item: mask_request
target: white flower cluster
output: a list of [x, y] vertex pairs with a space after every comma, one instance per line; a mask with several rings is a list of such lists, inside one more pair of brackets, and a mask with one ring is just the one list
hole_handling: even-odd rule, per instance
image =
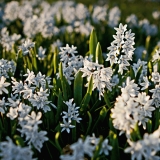
[[[23, 109], [27, 109], [26, 110], [28, 113], [29, 109], [27, 105], [21, 104], [21, 111], [19, 111], [20, 117], [18, 118], [21, 129], [17, 129], [21, 134], [21, 136], [24, 136], [25, 134], [25, 140], [26, 140], [28, 145], [31, 146], [31, 143], [40, 153], [42, 146], [43, 148], [43, 143], [49, 139], [46, 136], [47, 132], [45, 131], [39, 131], [39, 129], [38, 125], [42, 123], [42, 121], [40, 119], [42, 115], [42, 113], [40, 112], [37, 113], [37, 116], [36, 114], [33, 110], [30, 115], [25, 113], [24, 113]], [[28, 111], [27, 110], [28, 108]]]
[[133, 63], [133, 68], [135, 75], [136, 78], [138, 71], [140, 68], [141, 66], [142, 68], [141, 73], [139, 78], [138, 81], [140, 84], [143, 79], [145, 75], [146, 77], [147, 75], [147, 62], [145, 61], [141, 61], [139, 58], [137, 62], [138, 63]]
[[[45, 131], [39, 131], [39, 129], [38, 125], [42, 123], [42, 122], [40, 119], [42, 115], [41, 111], [36, 114], [33, 110], [31, 113], [31, 115], [29, 114], [32, 108], [32, 107], [29, 106], [24, 104], [25, 103], [20, 103], [19, 99], [17, 102], [20, 104], [15, 103], [13, 100], [9, 100], [13, 103], [9, 105], [13, 106], [11, 107], [10, 107], [9, 111], [6, 115], [12, 120], [18, 117], [18, 123], [21, 127], [21, 129], [17, 129], [21, 134], [23, 137], [25, 134], [25, 140], [27, 141], [28, 145], [32, 145], [31, 144], [40, 152], [40, 150], [43, 146], [44, 141], [47, 141], [48, 139], [45, 135], [48, 133]], [[14, 104], [16, 105], [16, 106], [11, 105]]]
[[146, 123], [147, 123], [149, 119], [148, 117], [152, 117], [152, 111], [156, 109], [152, 106], [152, 100], [150, 100], [150, 96], [147, 96], [145, 92], [140, 93], [138, 90], [139, 90], [139, 87], [134, 82], [134, 80], [130, 80], [130, 77], [127, 77], [126, 82], [126, 86], [123, 88], [121, 88], [122, 94], [117, 99], [116, 97], [116, 102], [114, 106], [115, 107], [111, 109], [111, 116], [113, 119], [113, 124], [115, 128], [120, 130], [121, 131], [120, 134], [125, 133], [126, 133], [126, 136], [129, 137], [131, 132], [131, 130], [133, 130], [136, 124], [140, 125], [142, 124], [144, 129], [146, 129]]
[[[75, 79], [74, 78], [74, 76], [83, 65], [83, 57], [80, 55], [75, 56], [75, 53], [77, 53], [76, 49], [78, 48], [76, 46], [75, 48], [72, 44], [72, 48], [71, 46], [70, 48], [68, 44], [66, 44], [66, 47], [60, 47], [61, 52], [59, 52], [60, 56], [60, 60], [62, 63], [63, 69], [63, 73], [66, 79], [71, 86], [71, 80]], [[58, 78], [59, 77], [59, 73], [57, 73]]]
[[27, 77], [24, 82], [24, 85], [22, 81], [18, 82], [12, 77], [12, 84], [13, 82], [12, 90], [14, 94], [18, 93], [20, 97], [21, 94], [24, 99], [28, 99], [34, 107], [36, 107], [38, 110], [41, 109], [45, 112], [49, 111], [51, 110], [49, 106], [50, 105], [55, 108], [57, 107], [49, 101], [48, 102], [48, 97], [50, 92], [50, 88], [54, 87], [50, 85], [51, 82], [50, 77], [46, 77], [46, 76], [41, 74], [41, 72], [40, 72], [36, 75], [35, 76], [34, 72], [27, 69], [27, 74], [23, 75], [26, 77]]
[[[79, 111], [77, 110], [81, 107], [76, 107], [76, 105], [77, 104], [73, 103], [73, 98], [68, 101], [64, 102], [67, 106], [68, 107], [67, 112], [65, 111], [61, 112], [64, 114], [62, 118], [63, 118], [63, 124], [60, 124], [60, 125], [62, 128], [61, 132], [63, 132], [65, 129], [69, 134], [70, 132], [70, 128], [74, 128], [76, 126], [72, 125], [71, 126], [72, 120], [78, 122], [76, 123], [80, 123], [80, 119], [81, 120], [83, 119], [77, 116], [79, 116]], [[67, 122], [66, 120], [67, 118]]]
[[[130, 66], [129, 62], [127, 61], [132, 60], [132, 56], [134, 53], [135, 48], [132, 46], [135, 44], [134, 41], [134, 33], [131, 33], [131, 30], [127, 31], [126, 30], [127, 25], [125, 25], [123, 26], [120, 22], [119, 27], [114, 29], [117, 31], [115, 36], [114, 34], [113, 36], [115, 40], [112, 42], [110, 47], [107, 49], [111, 51], [106, 55], [108, 56], [106, 60], [106, 61], [110, 61], [110, 64], [113, 65], [114, 63], [118, 63], [119, 64], [119, 68], [118, 73], [119, 71], [122, 75], [123, 74], [123, 70], [127, 70], [127, 66]], [[125, 54], [120, 54], [121, 52]], [[119, 56], [118, 58], [116, 57]]]
[[34, 47], [35, 45], [36, 44], [29, 39], [27, 39], [20, 47], [19, 45], [19, 50], [21, 50], [23, 55], [25, 56], [26, 55], [30, 54], [30, 49]]
[[9, 61], [2, 58], [1, 60], [0, 58], [0, 77], [4, 76], [5, 78], [9, 78], [9, 71], [12, 75], [13, 73], [14, 75], [16, 68], [15, 64], [13, 60]]
[[[106, 88], [110, 90], [112, 90], [112, 85], [110, 81], [111, 81], [111, 77], [113, 73], [111, 68], [110, 67], [104, 68], [104, 66], [93, 62], [90, 62], [87, 58], [83, 60], [84, 66], [84, 68], [80, 68], [80, 71], [83, 72], [82, 78], [83, 77], [87, 77], [88, 82], [90, 79], [91, 75], [93, 78], [93, 87], [92, 91], [93, 90], [96, 88], [99, 92], [99, 100], [101, 100], [101, 96], [103, 96], [105, 89]], [[89, 83], [89, 82], [85, 85], [87, 87]]]
[[32, 155], [33, 157], [33, 153], [29, 147], [21, 147], [14, 144], [12, 140], [8, 137], [6, 137], [7, 141], [1, 142], [0, 143], [0, 154], [1, 160], [33, 160]]
[[15, 32], [13, 35], [9, 35], [9, 32], [8, 32], [6, 27], [5, 27], [3, 28], [2, 28], [0, 36], [0, 39], [1, 37], [0, 42], [1, 44], [6, 51], [11, 51], [12, 50], [15, 43], [17, 41], [21, 38], [21, 35], [17, 35]]
[[154, 71], [153, 73], [152, 71], [152, 76], [151, 81], [154, 83], [155, 87], [156, 88], [154, 88], [150, 90], [149, 90], [152, 94], [152, 100], [153, 100], [152, 104], [156, 106], [158, 109], [160, 106], [160, 75], [158, 71], [157, 72], [157, 67], [155, 64]]
[[131, 159], [133, 160], [137, 159], [135, 160], [142, 160], [144, 158], [146, 160], [159, 160], [160, 158], [160, 156], [156, 155], [160, 150], [160, 126], [158, 129], [151, 134], [145, 133], [143, 139], [141, 140], [136, 141], [138, 142], [134, 142], [129, 139], [128, 140], [129, 145], [131, 146], [125, 149], [125, 153], [131, 153]]
[[[70, 149], [74, 151], [73, 152], [72, 155], [67, 155], [69, 154], [63, 155], [61, 155], [60, 158], [62, 160], [80, 160], [84, 159], [84, 156], [87, 155], [90, 157], [92, 157], [97, 145], [99, 144], [99, 140], [101, 139], [95, 137], [94, 133], [91, 138], [91, 136], [87, 136], [85, 140], [83, 141], [80, 137], [77, 142], [76, 142], [70, 146]], [[105, 139], [102, 143], [102, 147], [100, 151], [100, 154], [104, 153], [107, 156], [108, 155], [110, 150], [112, 150], [112, 148], [108, 143], [108, 139]]]

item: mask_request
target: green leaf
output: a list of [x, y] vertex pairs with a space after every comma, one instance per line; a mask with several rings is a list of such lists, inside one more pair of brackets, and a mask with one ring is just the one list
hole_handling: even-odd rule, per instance
[[120, 160], [119, 150], [119, 146], [118, 141], [117, 134], [113, 133], [115, 132], [110, 131], [109, 134], [109, 140], [111, 144], [112, 148], [113, 147], [111, 151], [110, 158], [110, 160]]
[[69, 100], [68, 99], [67, 90], [65, 78], [63, 74], [62, 62], [60, 62], [59, 67], [59, 73], [62, 87], [63, 96], [65, 101]]
[[93, 78], [91, 75], [90, 79], [87, 90], [87, 92], [84, 97], [81, 103], [80, 108], [80, 112], [82, 112], [86, 111], [88, 105], [92, 94], [93, 82]]
[[106, 107], [103, 107], [100, 112], [99, 115], [99, 116], [97, 120], [92, 128], [92, 133], [96, 127], [97, 127], [100, 122], [103, 122], [107, 114], [107, 110]]
[[137, 84], [140, 77], [143, 67], [144, 66], [140, 66], [137, 73], [135, 79], [135, 81]]
[[153, 65], [151, 61], [149, 61], [148, 64], [148, 69], [150, 74], [152, 74], [153, 69]]
[[77, 129], [76, 125], [76, 121], [74, 120], [72, 120], [72, 125], [76, 127], [72, 128], [72, 142], [75, 142], [77, 139], [76, 129]]
[[103, 64], [104, 60], [103, 61], [102, 51], [101, 47], [99, 41], [96, 47], [96, 63], [101, 64]]
[[59, 122], [60, 114], [62, 113], [63, 109], [64, 108], [62, 108], [64, 103], [63, 102], [62, 93], [60, 89], [59, 90], [58, 100], [57, 111], [55, 116], [55, 120], [57, 124]]
[[108, 96], [106, 90], [104, 93], [104, 98], [106, 105], [107, 103], [108, 108], [111, 108], [111, 104]]
[[75, 76], [74, 83], [74, 100], [77, 105], [81, 105], [80, 104], [82, 100], [82, 90], [83, 86], [81, 85], [83, 85], [83, 81], [82, 72], [79, 71]]
[[133, 69], [131, 65], [130, 68], [130, 75], [131, 79], [135, 79], [135, 74]]
[[92, 116], [88, 110], [87, 112], [89, 119], [89, 121], [87, 129], [85, 136], [87, 136], [89, 133], [91, 129], [92, 120]]
[[58, 48], [56, 47], [54, 51], [53, 63], [54, 65], [54, 75], [57, 71], [58, 65]]
[[147, 129], [148, 133], [152, 133], [152, 121], [150, 120], [148, 120], [147, 125]]
[[25, 144], [22, 138], [18, 135], [14, 135], [14, 137], [13, 137], [15, 141], [16, 144], [22, 147], [26, 146], [25, 145]]
[[55, 136], [55, 140], [56, 146], [60, 153], [62, 152], [62, 149], [60, 145], [58, 140], [60, 135], [60, 132], [57, 132]]
[[34, 51], [32, 48], [31, 51], [32, 55], [31, 59], [33, 68], [33, 71], [36, 73], [38, 73], [37, 61], [36, 56], [36, 48], [34, 46]]
[[95, 55], [97, 43], [98, 43], [96, 33], [94, 29], [94, 27], [91, 32], [89, 43], [89, 49], [90, 55], [93, 55], [93, 62], [95, 62]]

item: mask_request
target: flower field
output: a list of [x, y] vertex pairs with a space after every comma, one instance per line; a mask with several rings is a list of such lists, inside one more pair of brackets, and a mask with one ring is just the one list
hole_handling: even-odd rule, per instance
[[153, 10], [151, 14], [152, 18], [151, 22], [147, 17], [142, 19], [135, 12], [125, 16], [117, 5], [111, 7], [107, 4], [103, 5], [86, 5], [72, 1], [59, 1], [50, 3], [46, 1], [36, 0], [27, 1], [23, 0], [19, 1], [1, 2], [0, 5], [0, 159], [5, 160], [98, 160], [160, 160], [160, 22], [160, 10]]

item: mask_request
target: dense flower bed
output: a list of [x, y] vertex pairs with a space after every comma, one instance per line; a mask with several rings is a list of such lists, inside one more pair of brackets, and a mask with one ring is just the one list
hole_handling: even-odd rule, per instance
[[[135, 13], [126, 17], [126, 24], [121, 23], [121, 10], [116, 6], [112, 8], [108, 6], [93, 6], [88, 8], [82, 4], [69, 1], [64, 2], [60, 1], [50, 4], [44, 1], [31, 0], [18, 2], [14, 1], [0, 4], [0, 88], [0, 156], [2, 160], [21, 160], [42, 159], [81, 160], [85, 159], [100, 160], [106, 159], [115, 160], [121, 159], [154, 160], [160, 159], [160, 58], [160, 27], [150, 23], [147, 19], [139, 20]], [[154, 11], [153, 16], [156, 20], [160, 19], [160, 11]]]

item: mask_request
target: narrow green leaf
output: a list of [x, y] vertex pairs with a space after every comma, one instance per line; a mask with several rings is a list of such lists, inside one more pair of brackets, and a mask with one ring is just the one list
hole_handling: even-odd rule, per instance
[[76, 121], [74, 120], [72, 120], [72, 125], [76, 127], [72, 128], [72, 142], [75, 142], [77, 139], [76, 128], [77, 130], [76, 125]]
[[87, 129], [85, 136], [86, 137], [89, 133], [91, 129], [92, 120], [92, 116], [88, 110], [87, 112], [89, 119], [89, 121]]
[[64, 78], [65, 80], [64, 74], [63, 76], [63, 71], [62, 62], [60, 62], [59, 67], [60, 80], [61, 80], [62, 89], [64, 100], [67, 101], [68, 99], [67, 93], [67, 89], [66, 84]]
[[148, 120], [147, 125], [147, 129], [148, 133], [152, 133], [152, 121], [150, 120]]
[[37, 63], [36, 54], [36, 48], [34, 46], [34, 50], [32, 49], [31, 48], [32, 58], [31, 56], [32, 64], [33, 68], [35, 73], [38, 73]]
[[58, 65], [58, 48], [56, 47], [54, 51], [54, 55], [53, 59], [55, 60], [53, 60], [54, 66], [54, 75], [57, 71]]
[[137, 84], [140, 77], [143, 67], [144, 66], [140, 66], [137, 73], [135, 79], [135, 81]]
[[110, 131], [109, 134], [109, 140], [111, 144], [111, 146], [113, 147], [112, 151], [111, 149], [110, 160], [120, 160], [119, 150], [119, 146], [118, 141], [117, 134], [113, 133], [115, 132]]
[[152, 74], [153, 68], [152, 62], [150, 60], [148, 63], [148, 69], [150, 74]]
[[104, 98], [106, 105], [107, 103], [108, 108], [111, 108], [111, 104], [108, 96], [106, 90], [104, 93]]
[[62, 149], [60, 145], [58, 140], [60, 135], [60, 132], [57, 132], [55, 136], [55, 140], [56, 146], [60, 153], [62, 152]]
[[55, 116], [55, 120], [57, 124], [59, 122], [60, 114], [61, 114], [63, 109], [62, 110], [63, 102], [62, 93], [60, 89], [59, 90], [58, 100], [57, 111]]
[[86, 111], [88, 105], [92, 94], [93, 82], [93, 78], [91, 75], [90, 79], [87, 90], [87, 92], [84, 97], [81, 103], [80, 107], [80, 111], [82, 112]]
[[90, 79], [89, 84], [87, 90], [87, 94], [88, 92], [91, 96], [92, 93], [93, 85], [93, 76], [91, 76]]
[[160, 123], [160, 113], [159, 108], [155, 108], [157, 109], [154, 111], [155, 121], [154, 130], [155, 130], [159, 127]]
[[90, 55], [93, 55], [93, 62], [95, 62], [95, 55], [97, 43], [98, 43], [96, 33], [94, 29], [94, 27], [91, 32], [89, 43], [89, 49]]
[[75, 76], [74, 83], [74, 100], [77, 105], [81, 105], [80, 104], [82, 100], [82, 90], [83, 86], [81, 85], [83, 85], [83, 81], [82, 72], [79, 71]]
[[131, 65], [130, 68], [130, 75], [131, 79], [135, 79], [135, 74], [133, 69]]
[[103, 59], [101, 46], [99, 42], [98, 43], [96, 47], [96, 63], [101, 64], [103, 64], [104, 60]]
[[106, 107], [103, 107], [100, 112], [99, 115], [98, 119], [97, 120], [92, 128], [92, 133], [96, 127], [97, 127], [100, 122], [103, 122], [107, 114], [107, 112]]

